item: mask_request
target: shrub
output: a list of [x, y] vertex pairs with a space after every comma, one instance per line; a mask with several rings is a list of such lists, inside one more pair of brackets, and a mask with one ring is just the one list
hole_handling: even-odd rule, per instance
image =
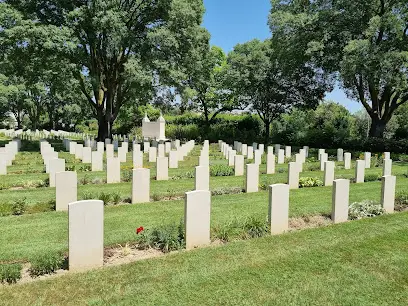
[[306, 168], [307, 171], [320, 171], [321, 167], [320, 169], [320, 165], [316, 164], [308, 164]]
[[151, 229], [144, 230], [137, 235], [137, 242], [140, 248], [153, 248], [158, 249], [165, 253], [175, 250], [179, 250], [185, 246], [184, 229], [184, 225], [181, 221], [179, 225], [171, 225], [163, 226]]
[[131, 182], [132, 180], [132, 171], [128, 170], [126, 170], [122, 172], [122, 176], [121, 181], [124, 182]]
[[279, 173], [284, 173], [285, 171], [286, 170], [282, 168], [278, 168], [276, 172]]
[[264, 236], [268, 232], [268, 228], [267, 223], [263, 220], [258, 219], [254, 217], [250, 217], [245, 220], [243, 228], [244, 230], [244, 237], [242, 238], [255, 238]]
[[159, 201], [163, 198], [162, 197], [160, 194], [154, 193], [152, 195], [152, 200], [155, 201]]
[[355, 202], [349, 205], [349, 219], [353, 220], [376, 216], [384, 214], [385, 212], [381, 205], [374, 201], [370, 200], [365, 200], [361, 202]]
[[23, 215], [27, 208], [26, 198], [24, 198], [22, 199], [16, 200], [12, 205], [12, 214], [15, 215]]
[[366, 174], [364, 177], [364, 181], [367, 182], [369, 182], [381, 180], [381, 176], [380, 176], [376, 174]]
[[79, 180], [80, 184], [85, 185], [90, 184], [91, 182], [91, 180], [89, 176], [87, 175], [84, 176], [84, 177]]
[[212, 230], [213, 236], [217, 239], [227, 242], [236, 239], [246, 239], [260, 237], [265, 236], [268, 232], [268, 228], [267, 224], [264, 220], [258, 219], [254, 217], [250, 217], [245, 219], [234, 219], [224, 224], [213, 227]]
[[176, 175], [170, 178], [172, 180], [178, 180], [188, 178], [193, 178], [195, 177], [195, 173], [191, 171], [189, 171], [187, 172], [182, 174]]
[[213, 190], [211, 192], [212, 195], [216, 195], [233, 194], [239, 194], [243, 192], [243, 189], [240, 187], [221, 187]]
[[47, 253], [49, 254], [44, 254], [36, 257], [31, 260], [31, 266], [29, 270], [29, 274], [33, 277], [37, 277], [46, 274], [50, 274], [55, 273], [59, 268], [60, 270], [63, 266], [64, 261], [64, 257], [62, 254], [58, 253]]
[[112, 203], [115, 205], [119, 204], [121, 200], [121, 198], [119, 194], [118, 193], [114, 193], [113, 195], [112, 193]]
[[111, 194], [103, 192], [99, 194], [98, 199], [102, 201], [103, 201], [105, 206], [109, 204], [111, 200]]
[[81, 198], [84, 200], [86, 200], [98, 198], [100, 197], [94, 195], [93, 193], [85, 191], [84, 193], [83, 191]]
[[234, 168], [226, 165], [214, 165], [210, 167], [210, 176], [230, 176], [234, 175]]
[[408, 207], [408, 191], [404, 191], [406, 190], [397, 192], [395, 199], [395, 208], [397, 211], [401, 211], [407, 209]]
[[1, 264], [0, 267], [0, 282], [2, 283], [6, 283], [11, 284], [16, 283], [20, 278], [21, 280], [21, 275], [22, 265], [20, 264]]
[[299, 179], [299, 187], [301, 188], [312, 187], [316, 187], [323, 186], [323, 182], [319, 179], [314, 177], [303, 177]]

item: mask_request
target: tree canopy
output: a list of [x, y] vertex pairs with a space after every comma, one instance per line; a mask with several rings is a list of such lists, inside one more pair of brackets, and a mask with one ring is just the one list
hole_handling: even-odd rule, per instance
[[326, 89], [326, 83], [325, 79], [320, 77], [316, 71], [311, 67], [286, 62], [286, 58], [281, 51], [278, 45], [275, 46], [272, 41], [268, 40], [265, 41], [253, 40], [243, 44], [238, 44], [233, 51], [228, 54], [228, 59], [229, 69], [228, 76], [234, 92], [240, 100], [245, 101], [248, 107], [257, 112], [265, 125], [265, 139], [269, 142], [270, 127], [272, 120], [279, 118], [283, 114], [295, 107], [312, 108], [316, 107], [320, 101], [324, 98], [324, 93]]
[[354, 99], [360, 101], [371, 118], [370, 136], [382, 137], [387, 124], [398, 107], [408, 101], [407, 67], [408, 63], [408, 7], [405, 0], [364, 0], [360, 1], [348, 0], [320, 0], [316, 1], [282, 0], [272, 0], [272, 9], [269, 20], [274, 41], [286, 46], [287, 52], [305, 55], [304, 61], [310, 65], [314, 65], [325, 73], [333, 75], [339, 80], [349, 96]]
[[1, 32], [2, 45], [12, 46], [8, 60], [20, 57], [29, 58], [32, 65], [56, 73], [60, 67], [65, 67], [67, 71], [75, 80], [77, 86], [92, 109], [93, 116], [98, 119], [99, 127], [98, 138], [103, 139], [111, 136], [113, 123], [118, 115], [121, 107], [127, 103], [146, 103], [152, 96], [156, 88], [163, 84], [175, 85], [180, 77], [180, 68], [184, 63], [185, 56], [206, 30], [200, 27], [204, 10], [202, 0], [145, 0], [127, 1], [107, 0], [85, 1], [25, 1], [12, 0], [2, 3], [2, 22], [4, 26]]

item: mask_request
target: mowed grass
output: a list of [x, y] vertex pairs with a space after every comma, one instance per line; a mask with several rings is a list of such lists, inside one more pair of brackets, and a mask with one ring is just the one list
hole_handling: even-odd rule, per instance
[[[34, 257], [49, 252], [66, 251], [68, 247], [68, 217], [66, 212], [49, 212], [28, 215], [4, 217], [0, 218], [0, 261], [29, 260]], [[105, 208], [105, 245], [107, 246], [134, 241], [136, 227], [143, 226], [147, 228], [167, 224], [178, 223], [182, 220], [184, 211], [184, 201], [167, 201], [133, 205], [110, 206]], [[264, 191], [252, 194], [225, 195], [212, 197], [212, 206], [211, 219], [212, 225], [223, 224], [237, 218], [252, 216], [266, 219], [268, 208], [268, 192]], [[332, 187], [317, 187], [290, 191], [290, 216], [294, 217], [306, 215], [314, 215], [331, 214]], [[380, 201], [381, 182], [369, 182], [362, 184], [351, 184], [350, 202], [368, 199]], [[397, 181], [397, 190], [403, 190], [408, 188], [408, 179], [400, 177]]]
[[27, 284], [0, 287], [1, 304], [6, 305], [326, 305], [408, 305], [408, 213], [401, 213], [325, 227], [294, 232], [286, 234], [230, 243], [226, 245], [176, 253], [153, 259], [145, 260], [125, 265], [96, 270], [85, 273], [70, 274], [59, 277]]
[[[194, 179], [181, 177], [187, 173], [194, 174], [194, 168], [198, 163], [198, 156], [189, 156], [187, 160], [179, 163], [181, 168], [175, 169], [169, 169], [169, 176], [182, 176], [176, 180], [161, 181], [151, 180], [151, 196], [156, 195], [162, 196], [171, 195], [181, 195], [185, 192], [194, 189]], [[118, 193], [122, 199], [131, 197], [131, 183], [107, 184], [94, 184], [80, 185], [85, 177], [91, 182], [94, 178], [106, 179], [106, 172], [78, 172], [78, 199], [82, 199], [91, 194], [96, 197], [101, 193]], [[55, 199], [55, 188], [45, 187], [40, 188], [16, 188], [0, 190], [0, 206], [4, 203], [8, 203], [25, 198], [28, 205], [32, 205], [42, 203], [46, 203]], [[243, 188], [245, 183], [245, 177], [227, 176], [229, 177], [211, 177], [210, 182], [211, 191], [224, 188]], [[48, 178], [49, 175], [44, 173], [30, 173], [28, 174], [9, 174], [4, 176], [0, 176], [1, 183], [5, 185], [22, 184], [25, 182]], [[281, 169], [272, 175], [260, 174], [260, 183], [265, 185], [277, 183], [287, 183], [287, 164], [282, 165], [276, 165], [276, 170]], [[306, 168], [312, 166], [317, 166], [319, 163], [308, 163], [304, 165], [305, 170], [300, 175], [300, 177], [315, 177], [323, 180], [324, 173], [321, 171], [307, 171]], [[392, 173], [402, 179], [407, 172], [407, 164], [402, 162], [397, 162], [393, 164]], [[355, 175], [355, 169], [346, 170], [341, 168], [335, 170], [335, 174], [336, 178], [345, 178], [352, 179]], [[366, 169], [366, 175], [382, 175], [382, 167]], [[145, 163], [146, 166], [151, 168], [151, 176], [153, 177], [157, 174], [153, 163]], [[227, 160], [211, 160], [211, 164], [226, 164]], [[129, 160], [121, 166], [130, 169], [132, 164]], [[266, 171], [266, 165], [262, 164], [259, 169], [261, 173]], [[128, 160], [132, 155], [128, 154]]]

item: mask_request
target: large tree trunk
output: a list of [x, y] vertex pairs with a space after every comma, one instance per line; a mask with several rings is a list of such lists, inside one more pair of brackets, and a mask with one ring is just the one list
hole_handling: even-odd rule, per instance
[[112, 128], [112, 123], [108, 120], [107, 120], [105, 115], [102, 114], [98, 116], [98, 133], [97, 140], [99, 141], [103, 141], [108, 138], [111, 139], [112, 139], [112, 131], [111, 126]]
[[265, 140], [264, 142], [266, 146], [269, 144], [270, 138], [269, 140], [270, 136], [270, 129], [271, 121], [267, 120], [264, 121], [265, 127]]
[[382, 138], [384, 137], [384, 133], [386, 126], [387, 122], [385, 120], [376, 118], [371, 118], [371, 124], [369, 134], [370, 137]]

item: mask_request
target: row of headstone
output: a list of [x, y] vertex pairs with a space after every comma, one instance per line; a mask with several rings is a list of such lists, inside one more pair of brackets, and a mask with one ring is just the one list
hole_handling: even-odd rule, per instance
[[7, 166], [11, 166], [13, 161], [15, 160], [15, 156], [19, 151], [21, 147], [21, 140], [17, 138], [11, 141], [5, 145], [6, 146], [0, 148], [0, 175], [6, 175], [7, 173]]
[[[73, 202], [68, 205], [69, 227], [68, 231], [69, 239], [69, 269], [73, 271], [82, 271], [103, 266], [104, 240], [104, 203], [99, 200], [87, 200], [85, 201]], [[208, 245], [212, 242], [210, 236], [211, 212], [211, 193], [207, 190], [196, 190], [185, 193], [184, 217], [186, 250]], [[286, 232], [289, 228], [289, 194], [290, 186], [286, 184], [275, 184], [269, 186], [268, 212], [268, 223], [270, 232], [273, 236]], [[348, 218], [349, 203], [350, 181], [345, 179], [333, 180], [331, 219], [335, 223], [347, 222]], [[394, 210], [396, 176], [383, 176], [382, 183], [381, 203], [386, 212], [391, 214]], [[247, 166], [260, 166], [255, 163]], [[141, 177], [139, 172], [135, 177]], [[140, 171], [140, 168], [133, 171]]]
[[46, 172], [47, 173], [49, 174], [49, 186], [51, 187], [55, 187], [56, 185], [56, 173], [65, 171], [65, 159], [62, 159], [58, 158], [58, 152], [55, 152], [54, 148], [52, 147], [50, 143], [49, 143], [44, 139], [40, 141], [40, 152], [43, 159], [44, 164]]

